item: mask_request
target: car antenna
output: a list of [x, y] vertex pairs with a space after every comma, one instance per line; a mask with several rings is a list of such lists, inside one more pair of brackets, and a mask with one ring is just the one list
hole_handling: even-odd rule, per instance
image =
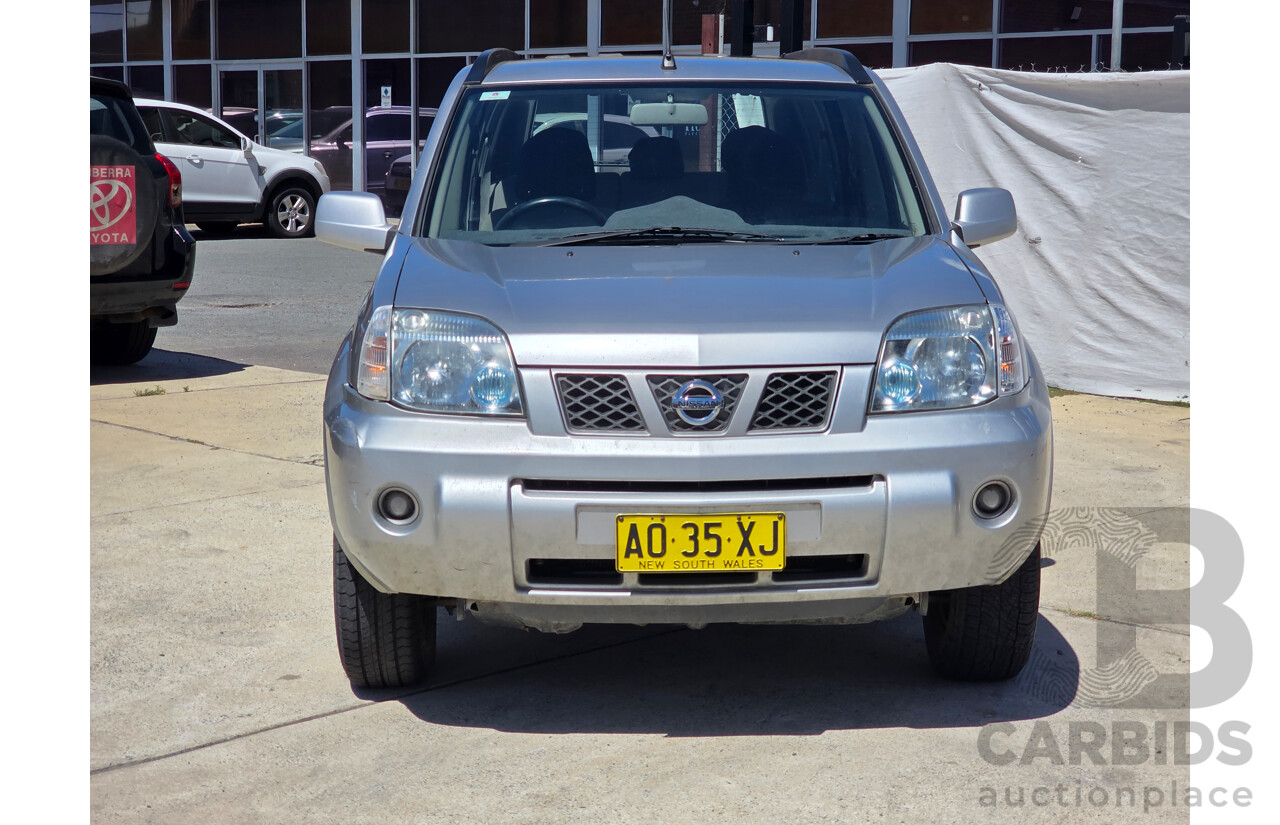
[[663, 47], [662, 70], [676, 70], [676, 64], [672, 51], [671, 22], [671, 0], [663, 0], [663, 18], [662, 22], [663, 34]]

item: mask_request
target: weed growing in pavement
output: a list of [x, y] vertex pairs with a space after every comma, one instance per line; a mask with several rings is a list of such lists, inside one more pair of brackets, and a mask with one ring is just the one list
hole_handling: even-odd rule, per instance
[[1063, 611], [1068, 615], [1081, 618], [1098, 619], [1099, 617], [1095, 611], [1087, 610], [1068, 609]]
[[158, 385], [151, 389], [134, 389], [134, 397], [154, 396], [163, 395], [167, 391]]

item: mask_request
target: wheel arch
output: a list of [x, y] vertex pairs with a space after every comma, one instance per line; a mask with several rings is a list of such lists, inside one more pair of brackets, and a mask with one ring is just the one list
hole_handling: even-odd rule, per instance
[[318, 182], [307, 173], [299, 171], [288, 171], [282, 173], [268, 184], [261, 204], [260, 217], [265, 219], [273, 200], [281, 189], [291, 185], [299, 185], [308, 190], [317, 202], [323, 192]]

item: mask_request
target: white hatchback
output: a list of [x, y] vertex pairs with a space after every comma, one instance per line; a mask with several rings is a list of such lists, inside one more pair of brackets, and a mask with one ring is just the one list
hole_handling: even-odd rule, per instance
[[139, 99], [135, 101], [157, 150], [179, 166], [184, 186], [184, 210], [187, 219], [209, 232], [226, 233], [242, 222], [264, 222], [275, 235], [286, 239], [312, 235], [316, 200], [330, 189], [330, 180], [321, 162], [302, 155], [263, 146], [215, 116], [192, 106], [159, 100]]

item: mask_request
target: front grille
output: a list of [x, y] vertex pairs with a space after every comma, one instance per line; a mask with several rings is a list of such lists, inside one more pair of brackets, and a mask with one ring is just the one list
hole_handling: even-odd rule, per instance
[[645, 432], [645, 427], [625, 376], [613, 374], [556, 374], [556, 381], [566, 425], [571, 432]]
[[614, 559], [551, 559], [535, 558], [528, 561], [527, 578], [530, 585], [559, 585], [563, 586], [586, 585], [618, 586], [623, 582], [622, 574], [617, 572]]
[[[726, 375], [649, 375], [646, 379], [668, 427], [672, 433], [706, 433], [723, 432], [729, 425], [747, 380], [747, 374]], [[722, 408], [713, 420], [705, 424], [696, 424], [685, 421], [673, 405], [673, 399], [677, 392], [685, 383], [696, 379], [709, 383], [721, 394], [723, 401]]]
[[829, 555], [792, 557], [788, 558], [784, 569], [772, 572], [772, 580], [776, 583], [854, 579], [865, 577], [870, 557], [864, 554], [850, 554], [848, 555]]
[[750, 426], [751, 431], [775, 430], [820, 429], [826, 425], [833, 401], [836, 371], [816, 371], [812, 372], [777, 373], [770, 375]]

